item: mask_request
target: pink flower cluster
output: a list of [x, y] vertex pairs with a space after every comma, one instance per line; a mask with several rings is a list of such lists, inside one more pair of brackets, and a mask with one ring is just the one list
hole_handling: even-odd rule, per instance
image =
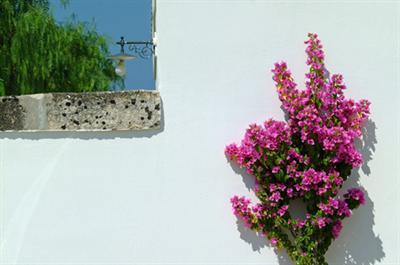
[[234, 214], [242, 219], [247, 227], [252, 228], [254, 228], [252, 227], [258, 224], [253, 221], [259, 218], [263, 218], [264, 214], [264, 208], [262, 204], [257, 204], [252, 207], [250, 207], [251, 200], [247, 199], [248, 198], [235, 196], [231, 198], [231, 201]]
[[360, 189], [356, 188], [352, 188], [348, 190], [348, 193], [344, 195], [345, 198], [350, 199], [357, 202], [357, 203], [361, 204], [365, 204], [365, 199], [364, 194]]
[[334, 238], [338, 238], [338, 236], [339, 236], [343, 226], [341, 221], [340, 220], [338, 221], [337, 222], [333, 224], [332, 231], [332, 235], [333, 233]]
[[361, 154], [355, 149], [354, 144], [355, 139], [361, 136], [361, 125], [363, 121], [367, 119], [369, 112], [369, 102], [365, 100], [355, 102], [351, 99], [344, 99], [343, 90], [347, 88], [343, 83], [343, 77], [340, 75], [333, 75], [328, 81], [326, 77], [326, 71], [324, 67], [324, 54], [322, 50], [322, 46], [317, 38], [317, 34], [309, 34], [309, 40], [304, 43], [308, 44], [306, 51], [308, 55], [307, 64], [310, 65], [310, 72], [306, 74], [306, 90], [301, 91], [297, 89], [290, 72], [287, 68], [286, 62], [276, 63], [275, 68], [271, 71], [275, 74], [273, 78], [277, 87], [280, 99], [289, 116], [288, 123], [292, 133], [300, 133], [301, 141], [308, 144], [313, 145], [318, 141], [325, 151], [332, 151], [337, 154], [332, 158], [332, 162], [339, 163], [343, 161], [355, 167], [359, 166], [362, 162]]
[[351, 216], [351, 211], [346, 201], [338, 199], [333, 199], [335, 198], [330, 197], [327, 203], [322, 203], [322, 202], [318, 204], [318, 208], [322, 211], [324, 215], [328, 216], [332, 216], [347, 217]]
[[239, 147], [234, 144], [228, 145], [226, 148], [226, 153], [230, 159], [237, 161], [238, 164], [247, 168], [249, 173], [253, 173], [253, 165], [260, 160], [262, 153], [254, 147], [257, 146], [261, 149], [267, 149], [273, 151], [278, 149], [282, 143], [291, 144], [291, 135], [289, 129], [284, 122], [280, 122], [272, 120], [267, 120], [264, 124], [264, 126], [260, 126], [255, 124], [250, 125], [246, 132], [241, 144]]
[[[228, 158], [236, 162], [249, 173], [255, 176], [257, 184], [256, 193], [261, 202], [252, 208], [249, 199], [235, 196], [231, 200], [235, 214], [244, 220], [249, 227], [265, 234], [276, 243], [285, 240], [274, 220], [279, 218], [279, 224], [290, 230], [296, 231], [312, 226], [316, 231], [323, 230], [335, 238], [339, 236], [342, 226], [341, 219], [350, 216], [353, 209], [365, 203], [364, 193], [359, 189], [350, 189], [343, 199], [337, 197], [339, 189], [350, 174], [351, 169], [362, 165], [362, 157], [353, 142], [362, 135], [362, 124], [368, 117], [370, 103], [366, 100], [355, 101], [351, 99], [346, 99], [343, 92], [346, 88], [341, 75], [328, 76], [324, 63], [324, 54], [321, 43], [316, 34], [309, 34], [306, 42], [307, 64], [311, 68], [306, 75], [305, 90], [299, 90], [285, 62], [276, 63], [272, 73], [282, 105], [287, 114], [287, 123], [270, 119], [262, 125], [250, 124], [240, 145], [233, 144], [226, 146], [225, 153]], [[288, 210], [290, 201], [300, 197], [307, 205], [308, 213], [306, 221], [290, 217]], [[315, 232], [316, 237], [322, 234]]]

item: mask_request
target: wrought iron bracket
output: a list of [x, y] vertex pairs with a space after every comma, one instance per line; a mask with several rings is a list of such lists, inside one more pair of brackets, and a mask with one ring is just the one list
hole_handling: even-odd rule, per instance
[[121, 54], [125, 53], [124, 48], [125, 45], [127, 45], [129, 50], [143, 59], [149, 59], [154, 54], [155, 50], [155, 44], [151, 41], [125, 41], [124, 37], [122, 35], [121, 40], [115, 43], [121, 46]]

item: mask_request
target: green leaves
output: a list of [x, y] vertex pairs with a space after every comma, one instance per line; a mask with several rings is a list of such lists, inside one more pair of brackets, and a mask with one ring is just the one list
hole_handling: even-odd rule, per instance
[[4, 82], [1, 78], [0, 80], [0, 96], [5, 96], [5, 91]]
[[347, 180], [348, 176], [350, 176], [352, 168], [351, 165], [346, 164], [344, 163], [340, 163], [339, 165], [338, 163], [337, 170], [339, 171], [340, 175], [344, 180], [345, 181]]
[[108, 50], [106, 40], [95, 31], [93, 26], [76, 22], [72, 22], [62, 25], [58, 24], [48, 10], [48, 1], [42, 0], [3, 0], [0, 4], [0, 52], [1, 56], [0, 65], [0, 77], [3, 81], [4, 93], [8, 95], [54, 92], [84, 92], [108, 90], [112, 82], [120, 80], [115, 74], [112, 62], [107, 58]]

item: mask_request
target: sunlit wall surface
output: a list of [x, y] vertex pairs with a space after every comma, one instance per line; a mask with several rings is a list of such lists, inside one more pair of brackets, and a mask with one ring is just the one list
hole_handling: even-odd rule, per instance
[[298, 3], [286, 1], [160, 0], [157, 9], [159, 90], [162, 98], [163, 124], [160, 130], [136, 132], [0, 133], [0, 251], [0, 264], [71, 265], [289, 265], [284, 252], [275, 253], [266, 241], [236, 222], [229, 200], [235, 194], [255, 197], [249, 189], [254, 183], [244, 174], [232, 168], [224, 155], [225, 145], [242, 139], [246, 127], [251, 123], [261, 123], [268, 118], [284, 119], [270, 70], [276, 61], [286, 60], [297, 82], [302, 88], [306, 69], [305, 41], [309, 32], [317, 32], [321, 38], [326, 56], [326, 65], [331, 73], [342, 73], [347, 87], [344, 95], [357, 99], [365, 98], [371, 101], [371, 122], [367, 127], [367, 145], [362, 149], [367, 164], [354, 172], [345, 187], [360, 185], [366, 192], [366, 205], [354, 211], [353, 216], [346, 219], [339, 239], [332, 244], [327, 254], [329, 265], [399, 264], [399, 160], [399, 32], [399, 4], [383, 1], [378, 3], [346, 1], [302, 1]]

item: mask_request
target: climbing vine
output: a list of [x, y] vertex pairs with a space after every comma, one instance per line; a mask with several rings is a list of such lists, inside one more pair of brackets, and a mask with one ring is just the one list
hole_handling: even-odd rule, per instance
[[[368, 117], [370, 103], [366, 100], [355, 101], [344, 97], [343, 91], [346, 87], [343, 82], [343, 77], [338, 74], [328, 76], [324, 63], [324, 54], [318, 35], [309, 33], [305, 42], [309, 71], [306, 75], [305, 90], [299, 90], [285, 62], [276, 63], [272, 73], [283, 108], [287, 115], [287, 122], [269, 119], [262, 125], [250, 124], [240, 145], [232, 144], [226, 147], [225, 152], [228, 158], [247, 170], [256, 180], [255, 192], [260, 202], [253, 204], [245, 197], [234, 196], [231, 200], [234, 213], [251, 229], [266, 236], [276, 248], [285, 248], [289, 256], [296, 265], [304, 265], [327, 264], [324, 256], [333, 240], [340, 235], [343, 219], [351, 216], [353, 210], [365, 203], [364, 193], [360, 189], [351, 188], [342, 197], [337, 194], [350, 175], [352, 168], [359, 167], [362, 163], [362, 157], [353, 142], [362, 135], [361, 129], [363, 123]], [[305, 218], [292, 217], [290, 213], [290, 201], [301, 199], [306, 205], [307, 213]]]

